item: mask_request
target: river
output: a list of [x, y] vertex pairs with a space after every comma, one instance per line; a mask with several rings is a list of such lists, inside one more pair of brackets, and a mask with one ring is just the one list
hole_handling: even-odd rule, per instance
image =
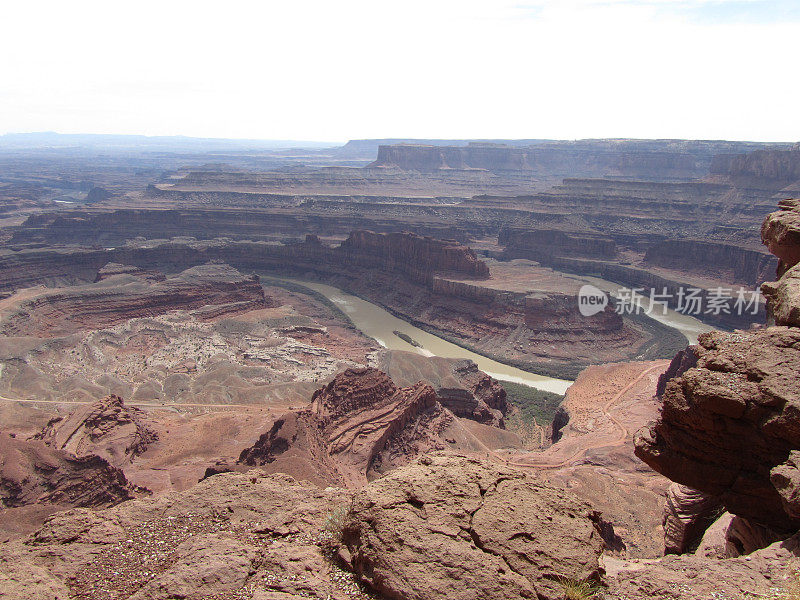
[[[387, 349], [416, 352], [426, 356], [439, 356], [449, 358], [469, 359], [475, 362], [479, 368], [496, 379], [518, 383], [546, 391], [564, 394], [572, 381], [543, 376], [516, 368], [477, 354], [423, 330], [393, 315], [384, 309], [361, 298], [352, 295], [332, 286], [317, 282], [286, 278], [285, 280], [308, 288], [320, 293], [342, 310], [358, 329]], [[698, 334], [715, 329], [694, 318], [668, 309], [664, 312], [658, 304], [649, 314], [651, 318], [679, 330], [691, 344], [696, 343]], [[623, 286], [594, 277], [565, 274], [563, 275], [595, 286], [615, 296]], [[402, 333], [418, 343], [418, 348], [399, 337], [395, 332]], [[649, 304], [649, 299], [638, 296], [637, 301], [645, 310]]]
[[[546, 391], [563, 394], [573, 381], [543, 376], [516, 368], [477, 354], [425, 331], [393, 315], [381, 307], [329, 285], [308, 281], [285, 278], [285, 280], [311, 289], [323, 295], [343, 311], [358, 329], [387, 349], [415, 352], [427, 356], [437, 356], [449, 358], [469, 359], [475, 362], [481, 370], [498, 380], [518, 383]], [[405, 334], [422, 347], [416, 347], [397, 336], [395, 331]]]

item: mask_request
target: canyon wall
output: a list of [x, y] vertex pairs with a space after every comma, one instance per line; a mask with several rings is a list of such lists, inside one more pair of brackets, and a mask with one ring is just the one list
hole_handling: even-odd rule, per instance
[[716, 156], [711, 165], [711, 173], [729, 176], [772, 180], [786, 183], [800, 181], [800, 144], [795, 144], [792, 148], [783, 150], [764, 149], [745, 154], [727, 154]]
[[348, 262], [355, 265], [405, 273], [414, 280], [423, 283], [431, 283], [433, 272], [446, 273], [456, 273], [469, 277], [484, 279], [489, 278], [489, 270], [485, 263], [478, 260], [473, 250], [456, 242], [446, 241], [404, 233], [379, 234], [369, 231], [360, 230], [354, 232], [337, 248]]
[[568, 256], [599, 259], [614, 259], [617, 254], [616, 244], [612, 238], [596, 234], [543, 229], [531, 230], [503, 229], [498, 238], [498, 244], [505, 246], [504, 256], [509, 259], [518, 258], [523, 258], [540, 261], [550, 259], [557, 256]]
[[733, 245], [694, 240], [664, 240], [654, 244], [647, 249], [644, 259], [646, 264], [671, 268], [681, 265], [687, 271], [702, 273], [734, 283], [756, 286], [773, 277], [777, 264], [776, 258], [771, 254], [743, 248]]
[[714, 155], [725, 152], [747, 152], [765, 145], [733, 142], [713, 142], [677, 140], [605, 140], [550, 141], [533, 141], [526, 146], [522, 140], [513, 144], [475, 141], [466, 144], [450, 145], [415, 143], [379, 144], [377, 160], [370, 167], [393, 167], [422, 172], [479, 169], [495, 172], [532, 171], [543, 177], [584, 176], [611, 176], [660, 180], [700, 178], [707, 174]]
[[671, 272], [667, 274], [654, 273], [645, 268], [618, 264], [610, 262], [577, 258], [557, 257], [549, 262], [554, 268], [569, 272], [594, 276], [626, 286], [630, 289], [641, 289], [643, 295], [649, 295], [652, 289], [657, 294], [667, 294], [667, 306], [677, 311], [682, 310], [681, 295], [692, 288], [700, 290], [698, 294], [702, 301], [702, 320], [724, 328], [747, 327], [754, 323], [762, 323], [766, 316], [764, 302], [759, 298], [752, 304], [747, 304], [751, 299], [752, 288], [743, 289], [743, 305], [736, 307], [739, 300], [738, 289], [726, 283], [717, 283], [729, 297], [724, 299], [719, 310], [709, 310], [709, 297], [723, 298], [716, 295], [716, 287], [698, 287], [682, 278], [680, 272]]

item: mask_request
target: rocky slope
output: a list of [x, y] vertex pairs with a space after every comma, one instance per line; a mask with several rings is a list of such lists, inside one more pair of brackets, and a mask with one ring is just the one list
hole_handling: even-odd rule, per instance
[[[122, 471], [112, 466], [106, 460], [95, 455], [77, 457], [65, 451], [49, 447], [40, 441], [16, 439], [3, 432], [0, 436], [0, 494], [3, 509], [12, 509], [33, 505], [41, 508], [53, 506], [62, 509], [72, 507], [106, 507], [134, 497], [137, 490], [129, 484]], [[14, 519], [13, 514], [1, 510], [3, 519]]]
[[127, 407], [119, 396], [112, 395], [100, 401], [80, 405], [66, 417], [56, 417], [50, 420], [46, 427], [35, 438], [43, 441], [49, 446], [69, 453], [77, 457], [97, 455], [120, 469], [142, 453], [158, 438], [144, 412], [134, 407]]
[[411, 465], [397, 470], [356, 493], [342, 534], [350, 565], [360, 580], [386, 598], [422, 600], [432, 598], [481, 599], [538, 597], [542, 600], [562, 599], [564, 591], [558, 577], [575, 581], [598, 579], [601, 571], [598, 559], [603, 544], [598, 525], [599, 515], [567, 493], [547, 486], [518, 471], [473, 460], [444, 456], [428, 456]]
[[717, 503], [733, 514], [786, 535], [800, 528], [796, 505], [797, 489], [796, 464], [792, 458], [800, 446], [800, 419], [797, 402], [800, 391], [796, 374], [800, 368], [800, 331], [792, 317], [797, 299], [793, 276], [797, 268], [792, 241], [798, 217], [798, 202], [781, 202], [782, 210], [768, 216], [762, 231], [764, 241], [781, 258], [780, 279], [763, 287], [776, 325], [753, 330], [728, 333], [716, 332], [702, 335], [698, 346], [689, 349], [694, 356], [678, 355], [670, 370], [673, 377], [663, 384], [661, 417], [636, 434], [636, 454], [655, 469], [675, 481], [714, 497]]
[[[309, 407], [281, 414], [253, 446], [243, 450], [236, 465], [217, 464], [209, 469], [208, 474], [229, 469], [240, 470], [255, 466], [264, 466], [271, 472], [285, 472], [320, 483], [359, 487], [371, 479], [409, 461], [425, 452], [449, 448], [473, 449], [482, 445], [446, 406], [454, 401], [439, 398], [432, 386], [421, 381], [404, 388], [398, 388], [386, 374], [373, 368], [347, 369], [313, 394]], [[503, 411], [488, 408], [481, 396], [492, 402], [491, 395], [499, 386], [488, 378], [469, 372], [471, 381], [457, 388], [462, 396], [471, 396], [471, 404], [484, 406], [486, 411], [472, 411], [466, 416], [490, 417], [490, 421], [502, 423]]]

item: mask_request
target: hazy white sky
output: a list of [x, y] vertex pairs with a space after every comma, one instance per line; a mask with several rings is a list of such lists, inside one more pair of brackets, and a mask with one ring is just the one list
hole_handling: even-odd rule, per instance
[[50, 130], [67, 133], [122, 133], [335, 141], [369, 137], [501, 138], [664, 137], [800, 141], [800, 0], [230, 0], [44, 1], [4, 2], [0, 40], [0, 133]]

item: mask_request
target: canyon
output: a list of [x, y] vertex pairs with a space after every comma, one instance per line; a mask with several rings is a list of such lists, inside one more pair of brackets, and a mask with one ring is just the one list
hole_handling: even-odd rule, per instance
[[[50, 148], [0, 148], [0, 454], [0, 598], [100, 599], [211, 598], [218, 600], [505, 598], [561, 600], [577, 585], [592, 597], [644, 600], [775, 598], [792, 589], [793, 567], [800, 558], [800, 450], [796, 353], [800, 320], [800, 207], [797, 145], [685, 140], [354, 140], [344, 146], [279, 149], [241, 143], [129, 140], [116, 151], [103, 137], [67, 151], [49, 139]], [[725, 289], [716, 311], [699, 311], [691, 335], [671, 316], [624, 310], [624, 288], [654, 289], [675, 310], [685, 288], [695, 289], [705, 307]], [[413, 336], [393, 325], [391, 345], [363, 328], [346, 294], [414, 327]], [[456, 356], [438, 356], [429, 337], [528, 374], [522, 381]], [[578, 299], [586, 286], [602, 285], [603, 307], [587, 315]], [[737, 289], [756, 296], [758, 304], [739, 311]], [[534, 388], [551, 379], [564, 395]]]

